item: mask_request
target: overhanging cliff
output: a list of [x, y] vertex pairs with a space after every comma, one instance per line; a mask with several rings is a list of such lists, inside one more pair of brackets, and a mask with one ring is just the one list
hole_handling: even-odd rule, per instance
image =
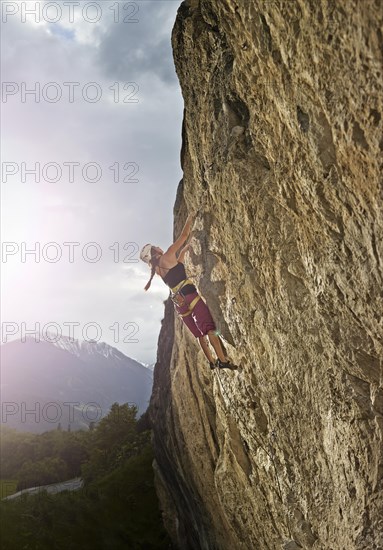
[[211, 371], [195, 340], [175, 317], [168, 301], [161, 331], [150, 413], [156, 457], [156, 482], [167, 528], [181, 550], [293, 549], [370, 550], [383, 548], [383, 437], [382, 294], [383, 282], [382, 149], [382, 4], [380, 0], [303, 0], [186, 0], [180, 5], [172, 36], [175, 63], [185, 103], [181, 160], [184, 173], [175, 204], [175, 236], [191, 210], [198, 211], [188, 264], [189, 272], [211, 308], [231, 359], [243, 368], [240, 372]]

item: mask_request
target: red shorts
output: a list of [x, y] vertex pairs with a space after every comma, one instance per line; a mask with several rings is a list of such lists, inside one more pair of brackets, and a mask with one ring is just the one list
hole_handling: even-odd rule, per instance
[[[192, 313], [184, 317], [179, 316], [195, 337], [205, 336], [211, 330], [216, 330], [216, 326], [212, 317], [209, 308], [201, 297], [197, 302], [193, 309]], [[175, 305], [175, 310], [180, 314], [188, 312], [188, 305], [198, 296], [198, 292], [194, 292], [184, 296], [185, 300], [185, 304], [182, 306]]]

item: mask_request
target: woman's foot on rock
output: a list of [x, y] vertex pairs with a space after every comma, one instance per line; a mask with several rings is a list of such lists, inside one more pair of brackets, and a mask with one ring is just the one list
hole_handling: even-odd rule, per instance
[[215, 366], [221, 369], [227, 368], [231, 370], [237, 370], [238, 368], [238, 366], [234, 365], [229, 361], [223, 362], [218, 359], [217, 359], [215, 363]]

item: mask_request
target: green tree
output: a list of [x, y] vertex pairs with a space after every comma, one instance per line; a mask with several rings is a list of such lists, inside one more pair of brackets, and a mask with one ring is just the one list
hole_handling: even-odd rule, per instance
[[66, 480], [68, 477], [68, 467], [63, 459], [56, 457], [49, 457], [36, 462], [29, 461], [24, 464], [18, 473], [18, 477], [19, 481], [18, 485], [18, 489], [50, 484]]

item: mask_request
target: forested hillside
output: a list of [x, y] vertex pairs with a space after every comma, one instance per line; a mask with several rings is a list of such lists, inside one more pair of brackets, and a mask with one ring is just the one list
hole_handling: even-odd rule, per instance
[[153, 481], [152, 454], [149, 431], [145, 429], [145, 417], [136, 420], [137, 408], [127, 404], [119, 405], [115, 402], [107, 416], [89, 431], [68, 432], [57, 430], [37, 435], [8, 429], [2, 429], [1, 455], [2, 499], [11, 492], [29, 487], [62, 481], [75, 476], [81, 476], [84, 480], [84, 487], [76, 492], [66, 492], [54, 495], [43, 492], [37, 495], [24, 495], [20, 498], [0, 503], [2, 529], [1, 546], [4, 550], [17, 550], [24, 548], [39, 550], [127, 548], [132, 549], [145, 548], [149, 550], [170, 548], [168, 538], [164, 530]]

